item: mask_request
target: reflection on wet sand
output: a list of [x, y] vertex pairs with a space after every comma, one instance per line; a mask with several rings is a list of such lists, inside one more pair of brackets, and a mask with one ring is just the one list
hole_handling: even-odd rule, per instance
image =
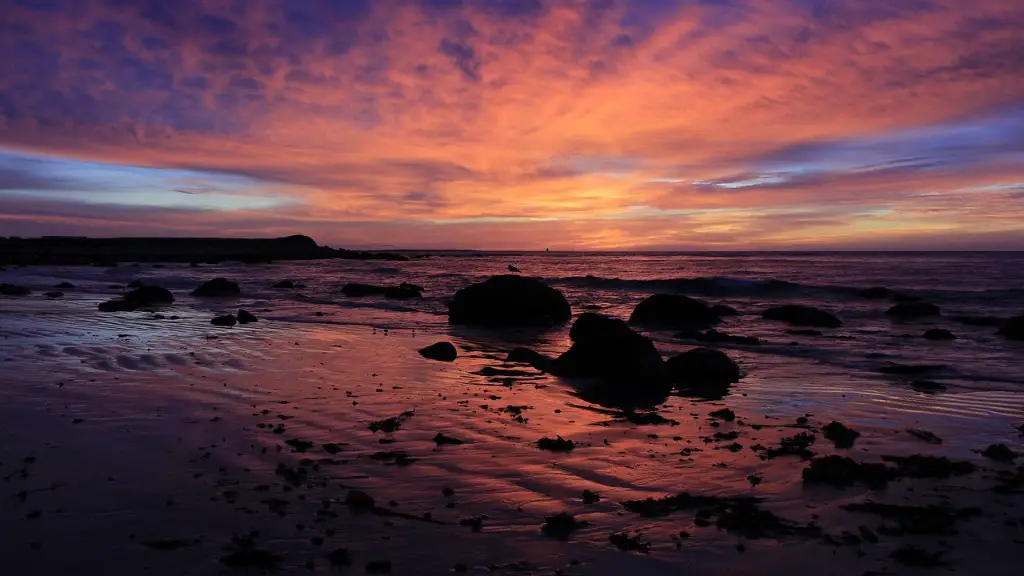
[[[989, 490], [1000, 480], [1012, 483], [1013, 463], [994, 463], [975, 452], [994, 442], [1016, 442], [1009, 418], [1023, 413], [1018, 396], [995, 392], [929, 396], [900, 387], [866, 386], [862, 375], [838, 375], [811, 362], [774, 362], [739, 352], [747, 377], [719, 402], [672, 396], [657, 410], [632, 411], [597, 407], [579, 396], [579, 386], [504, 359], [510, 349], [525, 344], [552, 355], [569, 347], [565, 332], [493, 336], [466, 327], [438, 333], [273, 322], [228, 330], [122, 315], [48, 339], [4, 343], [2, 476], [12, 502], [1, 511], [10, 573], [216, 573], [227, 569], [327, 573], [333, 564], [398, 573], [427, 574], [486, 569], [493, 573], [584, 574], [651, 573], [791, 573], [799, 568], [837, 575], [900, 569], [901, 563], [945, 563], [977, 573], [1002, 574], [1024, 532], [1019, 498]], [[920, 452], [971, 462], [981, 471], [944, 478], [893, 478], [884, 489], [805, 484], [801, 474], [810, 459], [836, 454], [867, 462]], [[861, 502], [914, 506], [951, 505], [953, 512], [928, 516], [947, 523], [941, 538], [913, 529], [915, 512], [873, 507]], [[415, 352], [442, 337], [460, 348], [454, 363], [427, 361]], [[851, 448], [839, 449], [821, 430], [835, 420], [861, 433]], [[572, 442], [572, 450], [540, 450], [537, 440], [558, 437]], [[926, 429], [944, 440], [931, 445], [905, 429]]]

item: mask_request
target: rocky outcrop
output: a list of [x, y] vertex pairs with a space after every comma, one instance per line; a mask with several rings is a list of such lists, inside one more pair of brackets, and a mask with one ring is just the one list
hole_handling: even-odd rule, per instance
[[831, 328], [836, 328], [842, 326], [842, 321], [835, 315], [826, 311], [808, 306], [800, 305], [785, 305], [764, 310], [762, 316], [766, 319], [785, 322], [791, 325]]
[[320, 246], [309, 236], [294, 235], [282, 238], [242, 239], [232, 238], [88, 238], [82, 237], [0, 238], [0, 264], [27, 265], [95, 265], [112, 266], [119, 262], [166, 262], [197, 263], [198, 258], [207, 263], [234, 261], [251, 263], [290, 260], [343, 259], [407, 261], [408, 257], [395, 253], [343, 250]]
[[290, 280], [282, 280], [272, 285], [273, 288], [280, 289], [292, 289], [296, 287], [295, 283]]
[[219, 277], [202, 284], [192, 292], [192, 296], [209, 297], [227, 297], [238, 296], [241, 292], [238, 284], [230, 280]]
[[456, 347], [449, 342], [442, 341], [423, 348], [418, 351], [420, 355], [426, 358], [439, 361], [450, 362], [454, 361], [458, 355]]
[[568, 321], [572, 315], [570, 306], [561, 292], [536, 279], [515, 275], [493, 276], [484, 282], [471, 285], [457, 291], [449, 305], [449, 320], [450, 324], [474, 325], [488, 327], [530, 326], [550, 326]]
[[941, 312], [939, 307], [933, 304], [922, 302], [902, 302], [893, 306], [886, 311], [886, 315], [899, 319], [913, 319], [940, 315]]
[[673, 329], [678, 330], [707, 328], [721, 321], [720, 316], [709, 306], [702, 302], [686, 296], [674, 294], [656, 294], [649, 297], [636, 306], [629, 319], [630, 324], [658, 329]]
[[671, 358], [665, 362], [665, 371], [670, 382], [682, 391], [693, 395], [712, 398], [723, 396], [728, 390], [730, 385], [739, 381], [741, 376], [739, 365], [721, 351], [705, 348], [697, 348]]

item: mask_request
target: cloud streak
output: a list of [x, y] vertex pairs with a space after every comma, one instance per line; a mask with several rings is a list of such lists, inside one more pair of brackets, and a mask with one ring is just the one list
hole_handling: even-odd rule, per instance
[[[0, 227], [31, 235], [97, 222], [86, 200], [56, 193], [84, 179], [96, 196], [95, 165], [131, 170], [133, 186], [145, 186], [156, 203], [201, 213], [197, 223], [124, 195], [103, 201], [174, 233], [208, 224], [221, 234], [303, 232], [336, 244], [492, 248], [660, 248], [854, 247], [892, 240], [892, 247], [915, 246], [939, 233], [984, 237], [997, 249], [1024, 239], [1019, 196], [1003, 191], [1024, 182], [1024, 37], [1024, 6], [994, 0], [887, 3], [854, 1], [541, 0], [207, 1], [111, 0], [9, 1], [0, 10], [0, 100], [0, 145], [22, 161], [16, 171], [0, 166]], [[62, 179], [49, 178], [36, 160], [63, 162]], [[14, 194], [39, 201], [16, 212], [6, 198]], [[166, 171], [187, 171], [202, 184], [173, 182]], [[225, 189], [233, 201], [199, 200]], [[134, 224], [113, 218], [111, 234]]]

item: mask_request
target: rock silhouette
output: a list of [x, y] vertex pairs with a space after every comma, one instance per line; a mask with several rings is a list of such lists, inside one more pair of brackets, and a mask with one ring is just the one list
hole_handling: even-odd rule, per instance
[[561, 292], [536, 279], [515, 275], [493, 276], [482, 283], [473, 284], [456, 292], [449, 306], [449, 322], [453, 324], [474, 325], [489, 327], [528, 326], [549, 326], [568, 321], [571, 317], [571, 308]]
[[629, 319], [628, 323], [653, 328], [676, 329], [703, 329], [720, 322], [720, 317], [711, 307], [702, 302], [686, 296], [673, 294], [656, 294], [647, 298], [635, 307]]

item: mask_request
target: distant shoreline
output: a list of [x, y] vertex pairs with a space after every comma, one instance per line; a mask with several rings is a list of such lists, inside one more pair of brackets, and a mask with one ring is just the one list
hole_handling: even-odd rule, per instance
[[336, 259], [405, 261], [410, 257], [392, 252], [365, 251], [337, 249], [319, 245], [309, 236], [295, 235], [281, 238], [255, 239], [224, 238], [98, 238], [51, 236], [36, 238], [0, 238], [0, 265], [115, 265], [119, 262], [216, 263], [226, 261], [238, 261], [248, 263], [264, 263], [274, 261]]

